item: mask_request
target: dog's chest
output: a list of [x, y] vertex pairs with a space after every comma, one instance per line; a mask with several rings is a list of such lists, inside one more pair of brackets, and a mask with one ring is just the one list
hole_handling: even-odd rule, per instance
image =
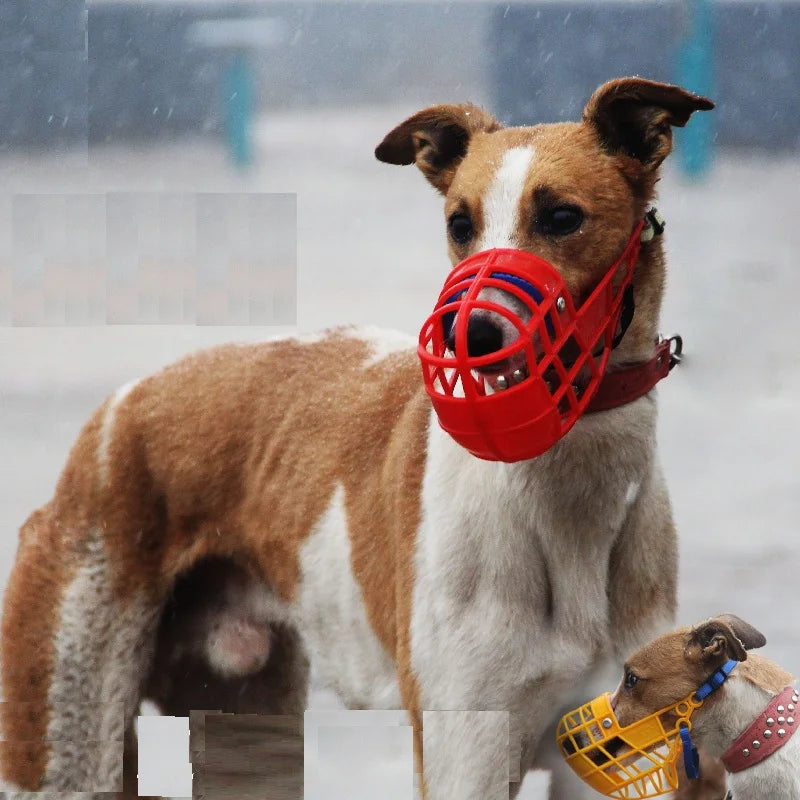
[[517, 465], [489, 464], [472, 459], [460, 461], [456, 475], [449, 443], [440, 444], [433, 433], [423, 499], [423, 523], [419, 535], [415, 567], [417, 578], [413, 601], [412, 648], [415, 671], [422, 675], [424, 702], [452, 704], [456, 708], [482, 697], [483, 707], [501, 706], [536, 694], [550, 704], [553, 700], [543, 689], [557, 690], [577, 680], [595, 659], [603, 655], [609, 636], [608, 579], [611, 550], [635, 495], [632, 477], [641, 477], [642, 463], [621, 469], [607, 469], [596, 481], [578, 468], [572, 471], [573, 484], [562, 483]]

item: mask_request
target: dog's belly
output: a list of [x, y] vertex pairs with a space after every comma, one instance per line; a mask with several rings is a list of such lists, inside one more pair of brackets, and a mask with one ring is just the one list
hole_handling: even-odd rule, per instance
[[298, 602], [299, 627], [304, 638], [312, 666], [312, 675], [337, 693], [349, 708], [395, 709], [402, 707], [394, 662], [375, 634], [368, 620], [362, 591], [353, 574], [350, 543], [345, 516], [343, 488], [339, 486], [335, 491], [327, 509], [300, 550], [301, 580]]

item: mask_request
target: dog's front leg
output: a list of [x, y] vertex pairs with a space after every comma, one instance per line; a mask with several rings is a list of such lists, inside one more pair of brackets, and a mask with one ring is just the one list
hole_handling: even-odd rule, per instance
[[427, 800], [506, 800], [516, 794], [517, 782], [512, 790], [509, 783], [511, 750], [509, 743], [509, 713], [504, 711], [462, 710], [431, 710], [422, 713], [423, 734], [424, 774]]
[[[425, 800], [506, 800], [516, 797], [531, 756], [531, 742], [520, 733], [525, 727], [518, 719], [500, 708], [505, 704], [495, 695], [491, 700], [496, 710], [485, 710], [487, 692], [477, 691], [464, 694], [454, 703], [453, 692], [442, 693], [426, 691], [426, 687], [436, 684], [442, 687], [449, 680], [454, 685], [465, 684], [464, 676], [458, 674], [457, 657], [441, 665], [443, 669], [434, 674], [412, 670], [407, 659], [407, 650], [402, 650], [399, 666], [401, 690], [414, 732], [415, 767], [419, 780], [419, 795]], [[509, 697], [506, 706], [512, 708], [519, 706], [517, 697]], [[424, 690], [426, 710], [420, 710]]]
[[608, 588], [613, 652], [620, 666], [629, 654], [673, 626], [677, 603], [678, 545], [667, 491], [659, 468], [655, 467], [640, 489], [633, 484], [629, 490], [638, 489], [610, 556]]
[[[469, 676], [459, 672], [458, 657], [442, 662], [453, 686], [459, 686], [459, 691], [425, 692], [425, 710], [410, 712], [414, 729], [418, 771], [421, 775], [420, 787], [423, 800], [509, 800], [518, 794], [521, 782], [530, 767], [535, 743], [529, 732], [537, 729], [536, 712], [541, 710], [531, 702], [530, 689], [526, 684], [508, 686], [506, 691], [498, 691], [499, 680], [493, 685], [474, 685], [465, 689]], [[415, 675], [416, 686], [444, 685], [438, 680], [444, 677], [444, 672], [434, 675], [423, 673]], [[484, 674], [493, 675], [488, 666]]]

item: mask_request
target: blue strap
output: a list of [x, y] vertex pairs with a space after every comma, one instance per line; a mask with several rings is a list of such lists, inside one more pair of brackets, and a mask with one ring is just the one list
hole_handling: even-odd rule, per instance
[[513, 285], [520, 289], [530, 296], [533, 301], [538, 305], [543, 300], [543, 294], [531, 284], [522, 278], [511, 274], [500, 272], [493, 272], [490, 277], [500, 279]]
[[700, 773], [699, 762], [699, 754], [691, 739], [689, 728], [685, 725], [681, 725], [680, 730], [680, 736], [682, 744], [683, 756], [685, 770], [688, 777], [693, 780], [699, 778]]
[[728, 677], [738, 662], [732, 659], [712, 674], [708, 680], [698, 688], [694, 696], [695, 700], [699, 701], [703, 700], [720, 687]]
[[[511, 284], [525, 292], [537, 305], [542, 302], [543, 296], [539, 290], [530, 283], [524, 279], [512, 274], [501, 272], [492, 272], [490, 275], [491, 278], [499, 279]], [[455, 312], [449, 312], [442, 315], [442, 324], [445, 338], [449, 337], [452, 326], [452, 323], [455, 316]], [[467, 289], [462, 289], [446, 299], [444, 304], [448, 304], [460, 299]], [[547, 330], [551, 337], [554, 336], [554, 329], [551, 321], [548, 317], [546, 321]]]
[[[685, 725], [681, 725], [680, 730], [685, 770], [689, 779], [698, 779], [700, 774], [699, 754], [691, 739], [689, 728]], [[726, 680], [738, 662], [731, 659], [712, 674], [707, 681], [698, 688], [694, 695], [695, 701], [702, 701], [720, 687]]]

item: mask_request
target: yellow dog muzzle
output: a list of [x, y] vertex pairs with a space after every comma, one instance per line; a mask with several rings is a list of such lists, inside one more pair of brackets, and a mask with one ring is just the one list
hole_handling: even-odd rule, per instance
[[651, 798], [673, 790], [678, 787], [677, 760], [682, 748], [680, 734], [681, 725], [690, 727], [691, 713], [703, 703], [693, 699], [694, 695], [625, 727], [620, 726], [611, 707], [609, 694], [604, 694], [564, 716], [557, 729], [557, 741], [562, 754], [572, 769], [588, 784], [597, 791], [609, 797], [621, 800]]
[[620, 725], [611, 706], [610, 697], [607, 693], [568, 713], [559, 722], [556, 737], [559, 748], [567, 763], [589, 786], [604, 795], [621, 800], [644, 800], [672, 791], [678, 787], [677, 761], [682, 751], [687, 774], [691, 779], [699, 776], [698, 756], [690, 737], [692, 713], [703, 705], [704, 699], [722, 685], [737, 662], [732, 660], [718, 670], [696, 691], [687, 697], [627, 726]]

